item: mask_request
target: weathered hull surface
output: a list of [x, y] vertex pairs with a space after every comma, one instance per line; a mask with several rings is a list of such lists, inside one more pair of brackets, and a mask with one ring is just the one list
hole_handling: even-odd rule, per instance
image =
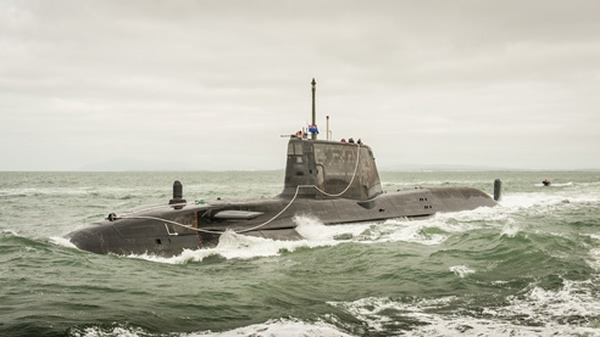
[[253, 202], [226, 203], [222, 202], [201, 205], [187, 204], [182, 207], [166, 206], [162, 208], [144, 211], [93, 224], [70, 233], [68, 237], [72, 243], [81, 249], [100, 254], [112, 253], [122, 255], [147, 253], [166, 256], [177, 255], [185, 249], [194, 249], [217, 246], [220, 234], [228, 229], [243, 234], [281, 240], [297, 240], [302, 238], [295, 230], [296, 224], [293, 219], [297, 215], [307, 215], [317, 218], [325, 225], [356, 222], [367, 222], [398, 218], [413, 218], [426, 217], [438, 212], [449, 212], [496, 206], [496, 202], [485, 193], [474, 188], [419, 188], [410, 190], [381, 194], [373, 198], [361, 201], [339, 198], [318, 200], [307, 198], [298, 198], [294, 199], [281, 197]]

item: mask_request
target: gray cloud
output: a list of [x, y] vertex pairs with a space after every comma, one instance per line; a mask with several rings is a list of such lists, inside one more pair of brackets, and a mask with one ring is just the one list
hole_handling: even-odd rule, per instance
[[511, 1], [495, 2], [465, 1], [381, 1], [363, 2], [331, 1], [5, 1], [0, 2], [0, 153], [3, 159], [0, 170], [73, 170], [90, 163], [126, 158], [147, 163], [175, 162], [178, 167], [202, 169], [273, 169], [283, 167], [285, 143], [278, 135], [291, 133], [308, 123], [310, 106], [310, 78], [318, 78], [317, 106], [322, 130], [325, 114], [331, 115], [335, 137], [362, 137], [375, 151], [380, 167], [396, 167], [405, 164], [454, 164], [543, 169], [600, 168], [599, 100], [600, 78], [600, 23], [596, 18], [600, 5], [595, 1]]

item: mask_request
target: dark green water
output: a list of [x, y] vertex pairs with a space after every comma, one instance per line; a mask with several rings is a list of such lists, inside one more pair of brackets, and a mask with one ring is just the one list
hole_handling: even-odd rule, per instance
[[[0, 172], [0, 336], [450, 336], [600, 336], [600, 172], [382, 172], [383, 189], [392, 190], [422, 186], [473, 186], [491, 193], [494, 178], [502, 178], [505, 187], [500, 207], [440, 215], [416, 222], [400, 219], [383, 223], [353, 224], [326, 227], [307, 215], [298, 217], [300, 232], [308, 239], [297, 242], [273, 241], [227, 234], [215, 249], [188, 251], [174, 258], [104, 256], [73, 249], [61, 236], [80, 225], [99, 220], [111, 212], [120, 212], [144, 205], [168, 202], [173, 179], [184, 182], [184, 195], [188, 200], [221, 198], [238, 200], [278, 194], [282, 186], [283, 172], [230, 172], [58, 173]], [[541, 182], [546, 177], [554, 182], [551, 187], [542, 187]]]

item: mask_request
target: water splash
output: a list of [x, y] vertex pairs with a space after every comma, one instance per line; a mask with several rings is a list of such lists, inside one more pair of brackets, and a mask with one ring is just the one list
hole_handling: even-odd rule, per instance
[[293, 319], [284, 319], [270, 320], [264, 323], [247, 326], [228, 331], [215, 333], [209, 331], [205, 332], [180, 335], [182, 337], [197, 337], [201, 336], [220, 337], [235, 337], [246, 336], [250, 337], [267, 336], [278, 336], [301, 337], [313, 336], [332, 337], [349, 337], [353, 336], [342, 331], [330, 324], [321, 321], [313, 322], [306, 322], [291, 318]]
[[514, 238], [519, 233], [521, 229], [520, 228], [515, 222], [513, 219], [508, 219], [508, 220], [505, 226], [504, 226], [500, 235], [502, 237]]
[[161, 336], [184, 337], [243, 337], [278, 336], [301, 337], [313, 336], [330, 337], [353, 337], [352, 335], [340, 330], [333, 325], [322, 321], [308, 322], [292, 318], [286, 318], [284, 319], [275, 319], [267, 321], [263, 323], [255, 324], [221, 332], [205, 331], [185, 333], [153, 334], [139, 327], [130, 327], [122, 326], [104, 327], [94, 326], [81, 329], [74, 329], [69, 333], [69, 337], [144, 337]]
[[[171, 257], [160, 257], [153, 255], [146, 254], [140, 255], [131, 255], [128, 257], [145, 259], [156, 262], [174, 264], [182, 264], [192, 262], [202, 262], [206, 257], [217, 255], [227, 259], [250, 259], [260, 257], [278, 256], [284, 251], [294, 251], [300, 247], [307, 247], [311, 248], [334, 245], [340, 243], [327, 235], [318, 233], [326, 233], [330, 226], [326, 226], [311, 218], [304, 217], [299, 220], [300, 224], [298, 226], [303, 233], [309, 233], [307, 239], [290, 241], [265, 238], [238, 234], [230, 230], [225, 231], [220, 237], [217, 246], [213, 248], [206, 248], [194, 250], [185, 250], [179, 255]], [[336, 232], [330, 231], [330, 235], [334, 236]]]
[[63, 237], [59, 237], [53, 236], [49, 238], [50, 243], [60, 246], [68, 248], [70, 248], [79, 249], [68, 239]]
[[449, 270], [457, 275], [461, 278], [465, 278], [467, 275], [475, 273], [475, 270], [468, 267], [464, 265], [455, 265], [457, 266], [453, 266], [449, 267]]
[[339, 243], [337, 238], [343, 237], [345, 238], [352, 239], [357, 237], [371, 226], [372, 223], [353, 224], [353, 223], [328, 226], [324, 225], [319, 219], [311, 216], [297, 216], [293, 219], [297, 226], [296, 231], [309, 241], [318, 242], [329, 245], [335, 245]]

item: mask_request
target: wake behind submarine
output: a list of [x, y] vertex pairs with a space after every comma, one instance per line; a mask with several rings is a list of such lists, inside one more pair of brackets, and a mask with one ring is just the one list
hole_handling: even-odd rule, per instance
[[187, 202], [183, 197], [183, 186], [176, 180], [173, 186], [173, 197], [166, 205], [121, 215], [111, 214], [105, 219], [76, 230], [65, 236], [80, 249], [101, 254], [111, 253], [120, 255], [141, 254], [145, 253], [163, 256], [179, 255], [184, 249], [196, 249], [216, 246], [220, 237], [227, 229], [241, 234], [280, 240], [295, 240], [302, 239], [293, 220], [296, 215], [307, 215], [318, 218], [325, 225], [359, 222], [373, 222], [396, 218], [419, 218], [431, 216], [437, 212], [453, 212], [495, 206], [500, 197], [500, 181], [496, 179], [493, 199], [481, 190], [465, 187], [418, 188], [384, 193], [371, 147], [360, 143], [347, 143], [325, 140], [318, 140], [315, 119], [315, 82], [313, 78], [312, 85], [312, 130], [310, 139], [301, 134], [289, 136], [283, 192], [273, 198], [250, 201], [229, 202], [217, 201], [206, 203]]

